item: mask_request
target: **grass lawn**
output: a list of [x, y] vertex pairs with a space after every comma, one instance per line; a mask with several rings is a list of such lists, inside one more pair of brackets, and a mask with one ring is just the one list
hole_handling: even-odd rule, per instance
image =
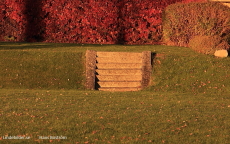
[[[11, 140], [1, 139], [0, 143], [48, 143], [52, 142], [57, 143], [114, 143], [178, 143], [182, 144], [187, 143], [212, 143], [221, 144], [229, 143], [230, 137], [230, 122], [229, 115], [230, 107], [230, 99], [229, 95], [224, 95], [220, 96], [203, 94], [194, 95], [177, 93], [170, 93], [145, 91], [135, 92], [108, 92], [92, 91], [58, 90], [42, 90], [2, 89], [0, 92], [1, 99], [0, 103], [2, 107], [0, 113], [1, 128], [0, 131], [1, 136], [19, 136], [30, 137], [30, 139], [24, 140]], [[68, 139], [55, 140], [45, 139], [46, 140], [39, 139], [39, 136], [63, 136]]]
[[[222, 144], [229, 143], [230, 139], [230, 85], [229, 81], [230, 73], [230, 67], [229, 58], [219, 58], [209, 55], [198, 54], [188, 48], [182, 47], [172, 47], [157, 45], [146, 45], [142, 46], [132, 45], [91, 45], [36, 43], [0, 43], [0, 102], [1, 106], [0, 111], [0, 143], [65, 143], [69, 144], [76, 143], [171, 143], [191, 144], [210, 143]], [[100, 51], [117, 51], [134, 52], [151, 51], [157, 55], [152, 61], [153, 65], [152, 78], [151, 85], [144, 90], [137, 92], [112, 92], [90, 91], [84, 89], [85, 76], [84, 71], [84, 57], [86, 49]], [[30, 138], [25, 140], [15, 140], [3, 139], [8, 136], [20, 136]], [[62, 139], [56, 140], [52, 139], [39, 139], [39, 136], [44, 138], [50, 136], [63, 136], [68, 139]]]
[[84, 90], [85, 77], [84, 70], [84, 58], [86, 50], [107, 51], [116, 51], [135, 52], [150, 51], [159, 55], [153, 59], [153, 64], [152, 81], [151, 85], [148, 89], [152, 91], [165, 92], [175, 92], [197, 94], [201, 93], [223, 95], [221, 94], [230, 93], [230, 84], [229, 80], [230, 76], [230, 58], [217, 58], [211, 55], [198, 54], [188, 48], [182, 47], [173, 47], [158, 45], [86, 45], [50, 43], [0, 43], [0, 65], [1, 69], [0, 74], [0, 88], [6, 88], [15, 89], [19, 88], [30, 89], [75, 89]]

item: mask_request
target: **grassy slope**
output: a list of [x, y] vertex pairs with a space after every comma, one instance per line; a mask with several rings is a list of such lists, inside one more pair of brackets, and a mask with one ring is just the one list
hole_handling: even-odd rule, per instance
[[156, 60], [155, 71], [153, 74], [153, 78], [155, 78], [153, 85], [151, 90], [158, 91], [170, 91], [185, 92], [189, 92], [195, 94], [201, 93], [214, 94], [221, 94], [230, 92], [230, 85], [229, 81], [230, 73], [230, 67], [229, 58], [215, 58], [214, 56], [210, 56], [198, 54], [187, 53], [179, 54], [166, 54], [165, 58]]
[[1, 66], [1, 70], [0, 74], [1, 78], [0, 86], [3, 88], [24, 88], [41, 89], [39, 88], [46, 89], [76, 89], [83, 88], [84, 78], [83, 72], [84, 70], [83, 53], [75, 51], [61, 51], [49, 49], [28, 49], [22, 48], [24, 49], [20, 49], [2, 50], [0, 51], [1, 63], [0, 61]]
[[[71, 143], [147, 143], [151, 142], [156, 143], [175, 143], [180, 144], [191, 143], [189, 144], [213, 143], [220, 144], [229, 143], [230, 137], [229, 133], [230, 125], [229, 113], [230, 105], [230, 100], [228, 95], [216, 96], [208, 96], [204, 94], [198, 94], [197, 96], [186, 94], [142, 91], [142, 92], [112, 92], [61, 90], [16, 90], [10, 91], [4, 89], [0, 91], [1, 104], [0, 119], [0, 143], [8, 144], [9, 143], [47, 143], [52, 142], [49, 140], [41, 140], [38, 136], [67, 136], [66, 140], [51, 140], [57, 142], [65, 144]], [[32, 138], [28, 140], [1, 140], [1, 136], [8, 136], [26, 136]]]
[[[230, 139], [229, 132], [230, 127], [229, 114], [230, 101], [229, 97], [230, 87], [228, 82], [229, 70], [229, 58], [220, 59], [216, 57], [197, 54], [187, 48], [159, 46], [144, 46], [92, 45], [83, 46], [71, 44], [48, 44], [0, 43], [0, 65], [2, 69], [0, 73], [1, 80], [0, 85], [5, 88], [0, 89], [0, 103], [2, 107], [0, 109], [0, 143], [46, 143], [50, 142], [69, 143], [152, 143], [228, 143]], [[102, 51], [139, 51], [150, 50], [159, 54], [154, 60], [154, 69], [152, 77], [152, 85], [146, 90], [138, 92], [118, 92], [82, 91], [83, 83], [84, 79], [82, 74], [84, 70], [82, 58], [86, 49]], [[30, 136], [31, 140], [3, 140], [1, 136]], [[40, 140], [37, 136], [62, 136], [67, 136], [67, 140]], [[54, 85], [49, 84], [46, 80], [55, 77], [60, 77], [61, 86], [53, 81]], [[20, 80], [25, 82], [25, 88], [32, 88], [35, 90], [16, 89], [23, 87], [17, 84]], [[73, 83], [69, 83], [68, 78], [65, 74], [66, 70], [75, 79]], [[13, 82], [8, 80], [14, 78], [20, 72], [23, 79], [17, 79]], [[44, 83], [43, 87], [39, 84], [35, 84], [31, 76]], [[43, 90], [48, 88], [51, 89], [63, 89], [61, 90]], [[39, 54], [43, 56], [49, 58], [40, 58]], [[80, 88], [80, 90], [65, 90]], [[36, 72], [32, 67], [37, 66]], [[26, 85], [27, 81], [32, 83]], [[77, 65], [79, 69], [75, 70]], [[11, 69], [7, 72], [5, 69]], [[26, 78], [29, 74], [30, 78]], [[77, 84], [74, 82], [81, 82]]]
[[230, 73], [230, 69], [229, 58], [216, 58], [213, 56], [198, 54], [187, 48], [182, 47], [154, 46], [149, 45], [141, 46], [109, 45], [80, 45], [74, 44], [26, 43], [0, 43], [0, 63], [1, 67], [0, 76], [1, 80], [0, 87], [5, 88], [30, 88], [37, 89], [41, 88], [44, 89], [83, 89], [84, 81], [84, 54], [87, 49], [99, 51], [121, 51], [134, 52], [151, 51], [154, 53], [161, 54], [154, 59], [153, 64], [152, 85], [148, 90], [159, 91], [166, 91], [189, 92], [195, 94], [201, 93], [214, 94], [221, 94], [230, 92], [230, 85], [229, 81]]

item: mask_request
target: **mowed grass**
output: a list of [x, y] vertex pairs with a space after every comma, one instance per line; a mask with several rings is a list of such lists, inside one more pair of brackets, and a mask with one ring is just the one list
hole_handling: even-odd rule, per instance
[[[22, 49], [18, 50], [14, 49], [10, 49], [10, 43], [7, 50], [0, 50], [0, 54], [1, 60], [0, 59], [1, 70], [0, 75], [1, 79], [0, 86], [2, 88], [20, 88], [41, 89], [83, 89], [84, 87], [83, 82], [84, 84], [84, 57], [82, 52], [46, 50], [36, 49]], [[18, 46], [20, 49], [20, 44]]]
[[[71, 143], [172, 143], [195, 143], [229, 143], [230, 139], [230, 116], [229, 112], [230, 108], [230, 85], [229, 81], [230, 71], [229, 57], [225, 58], [218, 58], [208, 55], [197, 54], [188, 48], [180, 47], [171, 47], [159, 45], [132, 46], [120, 45], [88, 45], [66, 44], [26, 43], [0, 43], [0, 103], [2, 107], [0, 109], [0, 143]], [[100, 51], [116, 51], [133, 52], [152, 51], [154, 58], [152, 61], [153, 66], [151, 86], [139, 92], [112, 92], [90, 91], [84, 89], [85, 76], [84, 71], [84, 57], [86, 49]], [[68, 139], [60, 140], [41, 140], [38, 136], [66, 136]], [[2, 136], [26, 136], [32, 138], [28, 140], [5, 140]]]
[[[20, 89], [16, 90], [2, 89], [0, 93], [1, 102], [0, 116], [0, 132], [1, 136], [20, 136], [31, 137], [27, 140], [12, 140], [0, 139], [0, 143], [63, 143], [69, 144], [82, 143], [173, 143], [178, 144], [192, 143], [196, 144], [207, 143], [225, 144], [229, 143], [230, 137], [230, 121], [229, 117], [230, 105], [230, 98], [228, 94], [220, 96], [203, 94], [194, 95], [177, 93], [152, 92], [148, 91], [132, 92], [111, 92], [63, 90], [24, 90]], [[64, 136], [68, 139], [53, 140], [49, 139], [45, 140], [39, 139], [39, 136]]]
[[160, 45], [86, 45], [72, 44], [50, 43], [0, 43], [0, 65], [1, 69], [0, 74], [0, 88], [49, 89], [77, 89], [84, 90], [85, 76], [84, 70], [85, 54], [85, 50], [106, 51], [115, 51], [134, 52], [151, 51], [153, 54], [153, 58], [152, 62], [153, 66], [151, 86], [147, 90], [162, 92], [176, 92], [196, 94], [201, 93], [223, 95], [221, 94], [230, 93], [230, 84], [229, 80], [230, 76], [230, 58], [217, 58], [211, 55], [198, 54], [188, 48], [182, 47], [172, 47]]
[[151, 91], [172, 91], [177, 92], [184, 93], [188, 92], [196, 95], [200, 93], [213, 94], [220, 95], [228, 93], [230, 97], [230, 57], [224, 58], [218, 58], [211, 55], [207, 55], [186, 53], [182, 53], [178, 54], [167, 53], [161, 58], [156, 58], [153, 65], [152, 82]]

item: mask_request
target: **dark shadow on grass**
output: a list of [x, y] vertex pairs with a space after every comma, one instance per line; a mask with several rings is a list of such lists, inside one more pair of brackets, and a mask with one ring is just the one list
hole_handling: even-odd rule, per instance
[[1, 42], [0, 45], [0, 50], [6, 50], [21, 49], [21, 50], [24, 49], [38, 49], [53, 48], [67, 47], [80, 46], [82, 45], [74, 44], [70, 44], [54, 43], [29, 43], [21, 42], [21, 43], [19, 42], [15, 43], [11, 42], [13, 43], [5, 42]]
[[107, 44], [105, 45], [95, 44], [84, 44], [68, 43], [37, 43], [39, 42], [35, 43], [21, 42], [0, 42], [0, 50], [5, 50], [22, 49], [38, 49], [53, 48], [57, 48], [64, 47], [62, 48], [75, 47], [93, 47], [91, 48], [99, 47], [97, 48], [102, 47], [107, 47], [111, 45]]
[[154, 60], [156, 57], [157, 53], [151, 53], [151, 65], [153, 68]]

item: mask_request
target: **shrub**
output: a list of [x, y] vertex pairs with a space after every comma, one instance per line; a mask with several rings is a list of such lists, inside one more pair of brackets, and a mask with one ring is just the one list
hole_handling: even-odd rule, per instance
[[[36, 41], [53, 42], [70, 43], [113, 44], [117, 43], [132, 44], [153, 44], [161, 42], [162, 34], [162, 12], [168, 5], [184, 0], [72, 0], [74, 1], [66, 0], [33, 0], [33, 2], [30, 0], [0, 0], [0, 7], [2, 11], [0, 11], [0, 41]], [[198, 0], [186, 0], [186, 2], [195, 1], [200, 1]]]
[[173, 4], [167, 7], [164, 13], [163, 18], [163, 41], [168, 45], [183, 46], [187, 47], [190, 40], [196, 36], [218, 36], [222, 38], [226, 39], [227, 35], [229, 35], [230, 29], [230, 8], [218, 2], [201, 2], [197, 3], [191, 3], [185, 4], [181, 3]]
[[190, 40], [189, 45], [190, 48], [200, 53], [207, 54], [215, 54], [213, 53], [217, 50], [221, 50], [223, 49], [228, 50], [229, 48], [229, 44], [225, 40], [218, 36], [196, 36]]

